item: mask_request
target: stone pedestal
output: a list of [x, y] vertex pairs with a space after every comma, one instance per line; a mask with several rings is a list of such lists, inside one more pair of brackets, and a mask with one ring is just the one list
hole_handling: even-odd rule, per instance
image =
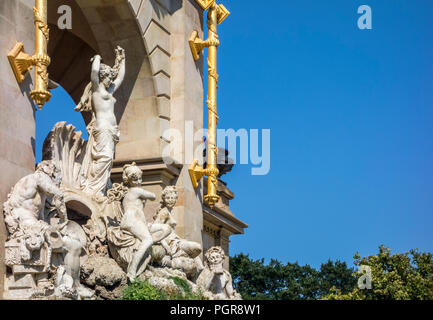
[[[205, 252], [213, 246], [221, 246], [225, 253], [224, 269], [229, 270], [229, 250], [230, 236], [235, 235], [243, 234], [245, 229], [249, 226], [235, 217], [234, 213], [230, 210], [229, 203], [234, 198], [234, 194], [226, 185], [222, 180], [219, 180], [217, 194], [221, 197], [212, 210], [206, 203], [203, 207], [203, 220], [204, 218], [203, 227], [203, 251]], [[205, 188], [204, 193], [207, 192], [206, 184], [207, 180], [205, 177]]]
[[46, 294], [40, 290], [41, 285], [37, 286], [48, 279], [48, 272], [45, 268], [47, 250], [43, 249], [33, 256], [31, 260], [24, 263], [20, 260], [20, 244], [10, 241], [5, 247], [6, 257], [5, 262], [10, 271], [5, 278], [4, 289], [5, 287], [4, 295], [4, 299], [11, 299], [15, 300], [20, 299], [28, 299], [33, 298], [34, 293], [40, 291], [41, 296]]

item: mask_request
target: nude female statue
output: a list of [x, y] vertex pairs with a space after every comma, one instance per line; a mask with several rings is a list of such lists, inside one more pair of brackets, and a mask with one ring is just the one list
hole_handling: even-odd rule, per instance
[[101, 56], [97, 55], [92, 58], [91, 81], [86, 88], [82, 98], [75, 110], [81, 112], [85, 111], [92, 112], [92, 120], [87, 128], [89, 135], [86, 152], [85, 159], [83, 160], [84, 172], [82, 187], [84, 191], [97, 196], [105, 195], [114, 156], [115, 147], [119, 140], [119, 131], [114, 111], [114, 107], [116, 100], [113, 96], [123, 82], [125, 74], [125, 50], [118, 46], [115, 51], [116, 53], [116, 60], [113, 68], [101, 63]]

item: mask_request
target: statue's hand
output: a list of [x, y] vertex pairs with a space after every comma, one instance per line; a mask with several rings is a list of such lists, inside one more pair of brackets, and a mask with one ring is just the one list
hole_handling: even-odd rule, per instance
[[95, 55], [95, 56], [91, 58], [90, 62], [92, 62], [97, 59], [101, 60], [102, 59], [100, 55]]
[[67, 226], [69, 221], [67, 220], [62, 223], [60, 220], [59, 223], [58, 228], [59, 232], [63, 235], [65, 235], [67, 231]]
[[68, 220], [67, 215], [67, 211], [66, 206], [64, 200], [63, 194], [55, 194], [53, 198], [53, 202], [56, 209], [61, 220], [61, 222], [67, 222]]
[[117, 46], [115, 50], [116, 54], [116, 56], [122, 60], [126, 59], [125, 58], [125, 50], [119, 46]]

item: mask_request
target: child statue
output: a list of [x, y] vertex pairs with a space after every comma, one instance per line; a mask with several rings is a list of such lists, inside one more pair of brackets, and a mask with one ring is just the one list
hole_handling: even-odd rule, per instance
[[161, 240], [161, 244], [166, 252], [166, 256], [161, 260], [161, 265], [184, 271], [189, 278], [193, 278], [196, 274], [204, 268], [201, 260], [199, 256], [202, 251], [201, 245], [196, 242], [186, 240], [181, 238], [176, 234], [175, 230], [177, 223], [173, 216], [173, 210], [178, 198], [178, 193], [175, 186], [167, 186], [162, 193], [162, 202], [161, 207], [156, 214], [154, 218], [154, 225], [167, 225], [170, 229], [170, 234]]
[[205, 291], [204, 296], [211, 300], [241, 300], [241, 295], [233, 289], [231, 273], [224, 269], [223, 265], [225, 258], [224, 250], [218, 246], [209, 248], [205, 255], [206, 258], [205, 263], [205, 267], [197, 279], [197, 285]]
[[131, 281], [144, 271], [151, 258], [148, 251], [153, 244], [161, 241], [170, 234], [171, 230], [169, 226], [157, 223], [153, 224], [149, 227], [144, 214], [144, 207], [147, 200], [156, 200], [156, 195], [141, 188], [142, 180], [142, 170], [134, 164], [124, 166], [123, 173], [123, 183], [128, 189], [122, 200], [123, 214], [120, 220], [119, 226], [109, 227], [107, 237], [108, 237], [110, 249], [116, 261], [121, 265], [127, 264], [127, 275], [130, 281]]

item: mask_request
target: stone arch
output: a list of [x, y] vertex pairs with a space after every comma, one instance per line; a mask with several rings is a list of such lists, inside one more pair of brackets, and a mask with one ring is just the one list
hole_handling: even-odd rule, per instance
[[74, 221], [81, 225], [85, 225], [90, 218], [101, 226], [101, 229], [105, 229], [104, 228], [103, 218], [101, 221], [101, 216], [103, 213], [106, 206], [102, 203], [97, 202], [89, 196], [79, 190], [65, 186], [63, 186], [64, 200], [66, 205], [68, 217], [69, 219]]
[[89, 218], [92, 216], [92, 209], [89, 208], [89, 206], [82, 202], [81, 199], [69, 199], [69, 200], [66, 204], [67, 209], [69, 209], [73, 210], [81, 215], [86, 217]]
[[[155, 0], [71, 0], [67, 3], [72, 9], [72, 30], [60, 30], [57, 26], [58, 13], [57, 9], [64, 4], [64, 0], [49, 0], [48, 5], [48, 16], [51, 32], [51, 38], [49, 44], [49, 54], [52, 58], [52, 63], [49, 68], [50, 78], [61, 85], [68, 92], [75, 102], [78, 102], [90, 78], [90, 58], [97, 53], [101, 55], [105, 63], [114, 64], [114, 49], [118, 44], [125, 49], [127, 54], [126, 78], [121, 88], [116, 94], [116, 115], [121, 133], [121, 140], [117, 147], [116, 159], [133, 158], [136, 150], [138, 159], [145, 149], [150, 156], [160, 157], [162, 148], [169, 142], [162, 140], [162, 133], [169, 128], [170, 112], [170, 46], [169, 9]], [[153, 136], [156, 130], [160, 132], [159, 139], [147, 140], [145, 136]], [[85, 122], [89, 122], [89, 115], [83, 114]]]

